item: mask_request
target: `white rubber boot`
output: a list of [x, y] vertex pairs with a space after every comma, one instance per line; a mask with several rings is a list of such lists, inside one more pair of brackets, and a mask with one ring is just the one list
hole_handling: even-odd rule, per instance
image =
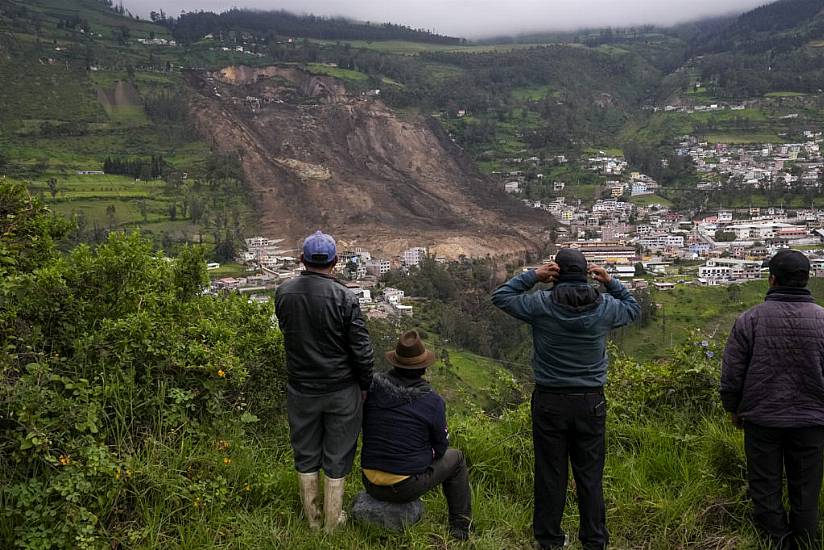
[[298, 472], [299, 481], [300, 495], [304, 513], [311, 529], [318, 530], [321, 528], [321, 511], [319, 507], [319, 472], [309, 473], [302, 473]]
[[332, 533], [337, 527], [341, 526], [346, 522], [347, 516], [343, 508], [343, 499], [345, 478], [334, 479], [326, 477], [324, 484], [324, 510], [325, 522], [324, 529], [327, 534]]

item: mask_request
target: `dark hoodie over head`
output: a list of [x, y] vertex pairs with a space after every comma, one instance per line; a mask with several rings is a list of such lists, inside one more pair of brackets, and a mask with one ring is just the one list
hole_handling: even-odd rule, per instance
[[401, 378], [393, 372], [375, 374], [364, 406], [363, 429], [363, 445], [361, 457], [362, 468], [376, 470], [401, 475], [414, 475], [424, 472], [436, 458], [443, 456], [449, 445], [444, 401], [423, 378]]
[[628, 324], [637, 318], [641, 307], [619, 281], [613, 278], [606, 286], [606, 294], [601, 294], [587, 283], [574, 280], [560, 281], [551, 290], [529, 291], [539, 282], [535, 271], [528, 271], [515, 277], [497, 289], [492, 296], [492, 303], [512, 316], [530, 324], [532, 328], [534, 352], [533, 367], [536, 385], [549, 388], [599, 388], [605, 385], [607, 378], [608, 357], [606, 351], [606, 340], [610, 331]]

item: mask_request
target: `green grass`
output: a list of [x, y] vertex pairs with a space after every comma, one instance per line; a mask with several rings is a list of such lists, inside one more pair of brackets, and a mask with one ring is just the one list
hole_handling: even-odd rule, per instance
[[[446, 531], [447, 506], [440, 490], [434, 490], [422, 497], [426, 510], [422, 521], [399, 534], [350, 522], [333, 535], [311, 532], [303, 521], [286, 426], [281, 424], [257, 434], [228, 431], [198, 440], [188, 439], [166, 443], [150, 438], [133, 461], [133, 473], [122, 485], [133, 500], [132, 524], [123, 527], [117, 538], [130, 536], [134, 548], [196, 548], [374, 550], [390, 548], [423, 549], [527, 550], [533, 547], [531, 530], [533, 465], [529, 410], [525, 405], [496, 420], [479, 415], [451, 418], [452, 444], [466, 453], [473, 495], [474, 534], [468, 543], [450, 540]], [[725, 423], [722, 415], [712, 418], [621, 419], [610, 415], [607, 432], [607, 457], [604, 480], [608, 523], [614, 548], [759, 548], [755, 534], [746, 517], [747, 507], [744, 493], [742, 435]], [[572, 488], [563, 521], [571, 541], [570, 550], [581, 549], [575, 537], [578, 523], [575, 493]], [[349, 503], [362, 488], [357, 465], [347, 481], [345, 503]], [[215, 447], [218, 440], [230, 442], [226, 450]]]
[[228, 277], [241, 277], [247, 275], [248, 273], [245, 266], [235, 263], [222, 263], [218, 269], [207, 271], [211, 279], [216, 279]]
[[[613, 336], [621, 351], [640, 360], [648, 360], [666, 357], [671, 346], [680, 344], [688, 340], [694, 331], [702, 331], [704, 335], [724, 340], [738, 315], [746, 309], [762, 302], [767, 289], [767, 280], [761, 280], [731, 287], [703, 287], [678, 285], [673, 291], [662, 291], [652, 290], [652, 300], [661, 305], [654, 320], [644, 328], [630, 327], [620, 329]], [[810, 286], [819, 302], [824, 304], [824, 279], [811, 279]], [[691, 279], [695, 277], [683, 275], [674, 279]], [[697, 273], [697, 268], [693, 268], [692, 272]]]
[[513, 98], [520, 101], [538, 101], [556, 93], [551, 86], [531, 86], [529, 87], [514, 88], [512, 91]]
[[311, 63], [306, 65], [307, 70], [313, 73], [331, 76], [345, 80], [356, 82], [363, 82], [367, 81], [369, 77], [364, 73], [358, 71], [333, 67], [319, 63]]
[[[513, 50], [529, 48], [546, 44], [531, 43], [527, 44], [475, 44], [461, 45], [439, 44], [395, 40], [379, 41], [371, 41], [355, 40], [353, 41], [340, 41], [349, 44], [354, 48], [360, 48], [378, 51], [389, 54], [410, 56], [425, 52], [463, 52], [470, 53], [507, 52]], [[333, 44], [338, 41], [317, 41], [326, 44]]]
[[451, 411], [462, 414], [472, 411], [487, 410], [496, 406], [494, 395], [496, 389], [508, 386], [514, 390], [514, 381], [501, 364], [491, 359], [450, 347], [440, 352], [440, 360], [430, 369], [433, 386], [449, 401]]
[[777, 92], [772, 92], [765, 94], [765, 97], [772, 98], [798, 97], [802, 97], [806, 96], [806, 94], [798, 92], [782, 91]]
[[703, 137], [710, 143], [743, 144], [760, 144], [769, 143], [776, 144], [785, 142], [785, 140], [776, 134], [766, 133], [745, 133], [743, 132], [739, 134], [729, 133], [713, 133], [707, 134]]

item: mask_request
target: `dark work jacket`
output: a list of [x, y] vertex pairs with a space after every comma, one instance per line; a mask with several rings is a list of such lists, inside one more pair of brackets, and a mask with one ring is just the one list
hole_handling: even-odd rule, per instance
[[365, 322], [361, 313], [358, 298], [346, 287], [331, 276], [305, 271], [299, 276], [281, 285], [276, 292], [276, 315], [284, 337], [289, 385], [301, 393], [326, 393], [339, 390], [356, 383], [364, 390], [368, 389], [372, 377], [373, 361], [373, 350]]
[[721, 378], [721, 397], [725, 409], [740, 416], [746, 422], [769, 427], [800, 427], [824, 425], [824, 308], [816, 305], [808, 290], [778, 287], [770, 290], [765, 302], [743, 313], [737, 320], [729, 337], [724, 355]]
[[361, 459], [362, 468], [378, 470], [399, 475], [414, 475], [424, 472], [432, 464], [433, 460], [444, 455], [449, 444], [444, 401], [424, 379], [403, 379], [390, 372], [376, 374], [364, 405], [363, 430], [363, 443]]

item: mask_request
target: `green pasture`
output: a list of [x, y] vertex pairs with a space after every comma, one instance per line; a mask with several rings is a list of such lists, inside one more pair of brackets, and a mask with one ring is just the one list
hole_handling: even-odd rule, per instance
[[368, 75], [359, 71], [334, 67], [320, 63], [310, 63], [305, 65], [305, 66], [310, 72], [334, 77], [342, 80], [363, 83], [369, 79]]
[[[695, 331], [701, 331], [707, 336], [725, 340], [734, 321], [742, 311], [763, 301], [767, 288], [767, 280], [760, 280], [739, 285], [706, 287], [679, 285], [673, 290], [667, 291], [651, 290], [653, 301], [660, 305], [654, 320], [644, 327], [632, 326], [617, 330], [613, 337], [621, 351], [640, 360], [652, 360], [666, 357], [671, 346], [681, 344], [688, 340]], [[810, 287], [819, 303], [824, 303], [824, 279], [811, 279]], [[693, 279], [685, 275], [681, 279]]]

